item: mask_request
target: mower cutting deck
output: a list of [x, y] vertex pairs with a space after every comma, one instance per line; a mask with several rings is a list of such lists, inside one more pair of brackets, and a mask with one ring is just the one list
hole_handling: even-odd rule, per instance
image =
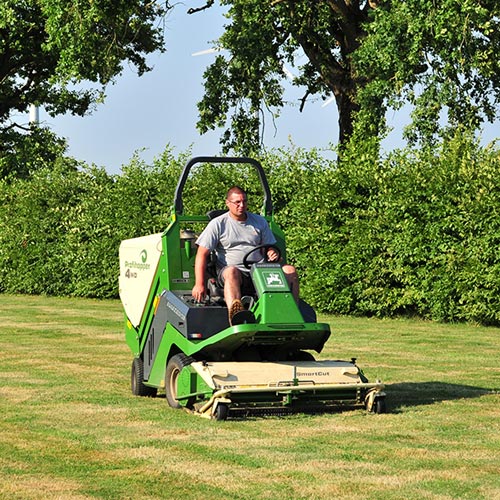
[[185, 408], [211, 418], [224, 419], [233, 412], [278, 408], [301, 410], [311, 407], [328, 408], [337, 405], [364, 405], [368, 411], [385, 412], [384, 386], [380, 382], [369, 383], [354, 361], [316, 361], [310, 351], [320, 353], [330, 335], [330, 325], [317, 322], [314, 310], [302, 300], [297, 304], [288, 286], [281, 265], [272, 263], [248, 263], [256, 293], [243, 299], [247, 307], [230, 327], [227, 306], [215, 288], [204, 303], [196, 303], [190, 293], [194, 284], [195, 234], [185, 228], [194, 223], [208, 223], [209, 216], [184, 214], [182, 195], [190, 170], [197, 163], [224, 164], [244, 163], [257, 169], [264, 195], [264, 215], [277, 240], [277, 249], [284, 256], [286, 251], [283, 233], [273, 220], [270, 190], [262, 166], [251, 158], [196, 157], [186, 164], [177, 186], [170, 223], [165, 232], [123, 241], [120, 247], [120, 295], [126, 314], [126, 340], [134, 356], [131, 375], [131, 387], [134, 395], [151, 396], [164, 388], [168, 404], [174, 408]]

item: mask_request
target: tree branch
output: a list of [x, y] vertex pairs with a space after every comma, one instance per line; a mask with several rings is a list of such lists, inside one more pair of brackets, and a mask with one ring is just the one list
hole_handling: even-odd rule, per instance
[[306, 92], [300, 100], [301, 104], [300, 105], [299, 112], [302, 112], [305, 106], [307, 100], [311, 92], [308, 89]]
[[189, 14], [193, 14], [204, 10], [211, 7], [214, 3], [214, 0], [208, 0], [206, 4], [204, 6], [197, 8], [189, 8], [187, 12]]

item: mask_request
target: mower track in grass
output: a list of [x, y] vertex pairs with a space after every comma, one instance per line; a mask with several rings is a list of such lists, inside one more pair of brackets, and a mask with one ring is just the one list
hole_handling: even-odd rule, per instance
[[0, 423], [0, 498], [25, 499], [155, 498], [308, 499], [500, 499], [500, 410], [498, 353], [500, 349], [500, 329], [465, 325], [447, 325], [415, 320], [383, 320], [326, 316], [321, 319], [331, 324], [332, 334], [320, 359], [349, 359], [355, 356], [370, 380], [380, 379], [386, 383], [388, 414], [374, 415], [358, 409], [280, 417], [251, 417], [219, 422], [203, 419], [183, 411], [168, 408], [163, 394], [156, 398], [133, 397], [130, 390], [130, 352], [124, 341], [122, 308], [119, 302], [45, 297], [0, 295]]

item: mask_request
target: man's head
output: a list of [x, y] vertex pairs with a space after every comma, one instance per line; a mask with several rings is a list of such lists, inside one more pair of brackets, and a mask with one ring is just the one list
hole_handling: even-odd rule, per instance
[[226, 204], [232, 217], [238, 220], [246, 220], [247, 202], [247, 197], [245, 191], [241, 188], [237, 186], [232, 186], [228, 191], [226, 197]]

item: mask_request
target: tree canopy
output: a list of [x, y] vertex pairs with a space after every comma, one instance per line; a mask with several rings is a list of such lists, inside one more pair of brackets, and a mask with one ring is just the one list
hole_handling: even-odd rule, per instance
[[[216, 46], [224, 48], [205, 72], [205, 95], [199, 104], [200, 118], [197, 126], [203, 132], [219, 127], [228, 127], [221, 140], [226, 150], [237, 146], [249, 149], [255, 145], [260, 113], [265, 109], [277, 116], [283, 104], [283, 83], [288, 74], [286, 68], [294, 68], [298, 75], [292, 82], [304, 88], [301, 110], [311, 96], [319, 96], [324, 99], [333, 93], [339, 114], [339, 142], [342, 146], [351, 138], [356, 126], [362, 134], [381, 134], [385, 129], [385, 115], [388, 108], [397, 109], [407, 102], [413, 106], [413, 127], [408, 136], [411, 140], [435, 138], [441, 131], [440, 118], [451, 128], [461, 124], [476, 130], [485, 120], [493, 121], [497, 117], [500, 94], [500, 61], [497, 56], [500, 48], [500, 4], [494, 0], [367, 0], [271, 0], [220, 0], [220, 4], [227, 8], [228, 23]], [[214, 0], [209, 0], [206, 5], [190, 12], [202, 10], [214, 4]], [[306, 63], [296, 64], [298, 55], [305, 55]]]
[[[23, 134], [23, 124], [13, 120], [13, 115], [26, 112], [31, 104], [42, 106], [52, 116], [68, 112], [83, 116], [101, 99], [106, 85], [121, 73], [124, 63], [135, 67], [139, 75], [149, 70], [146, 58], [148, 54], [158, 50], [164, 50], [163, 30], [160, 21], [170, 7], [145, 0], [96, 0], [92, 1], [56, 0], [3, 0], [0, 4], [0, 145], [0, 162], [13, 153], [12, 147], [27, 139]], [[41, 141], [44, 134], [38, 134]]]
[[383, 111], [388, 106], [398, 108], [408, 102], [413, 108], [412, 123], [407, 131], [407, 138], [414, 142], [419, 139], [426, 141], [434, 139], [442, 133], [462, 126], [472, 131], [478, 130], [485, 121], [493, 122], [498, 116], [500, 97], [500, 4], [495, 0], [406, 0], [402, 2], [384, 2], [373, 12], [373, 21], [367, 27], [367, 35], [356, 56], [357, 71], [365, 75], [368, 82], [362, 92], [360, 102], [367, 107], [374, 97], [384, 101]]
[[149, 53], [163, 49], [163, 33], [157, 21], [166, 11], [155, 2], [147, 2], [143, 0], [108, 0], [76, 2], [72, 0], [3, 0], [0, 7], [0, 124], [4, 125], [14, 112], [25, 112], [31, 104], [43, 105], [49, 114], [57, 114], [69, 111], [76, 114], [83, 115], [99, 95], [96, 89], [81, 89], [74, 85], [85, 81], [95, 83], [102, 88], [121, 72], [124, 63], [128, 62], [135, 66], [139, 74], [149, 70], [145, 57]]

